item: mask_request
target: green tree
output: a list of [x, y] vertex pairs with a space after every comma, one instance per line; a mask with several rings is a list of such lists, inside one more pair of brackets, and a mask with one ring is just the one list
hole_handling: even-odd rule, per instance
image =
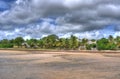
[[110, 42], [114, 42], [114, 39], [112, 35], [111, 34], [108, 38]]
[[88, 44], [88, 39], [84, 38], [83, 37], [81, 44], [81, 46], [84, 46], [86, 50], [87, 42]]
[[118, 36], [115, 38], [115, 42], [116, 44], [118, 49], [120, 49], [120, 36]]
[[42, 40], [43, 40], [44, 47], [47, 48], [55, 48], [56, 46], [56, 40], [57, 42], [59, 38], [57, 38], [59, 37], [53, 34], [52, 35], [48, 35], [48, 36], [41, 39]]
[[17, 39], [16, 37], [14, 41], [15, 43], [18, 47], [19, 48], [22, 44], [24, 41], [25, 40], [21, 37], [17, 37]]
[[61, 49], [65, 49], [66, 43], [66, 39], [64, 38], [60, 38], [58, 42], [57, 40], [56, 43], [57, 41], [56, 46]]
[[13, 48], [13, 43], [9, 42], [11, 41], [7, 39], [2, 39], [4, 40], [1, 40], [0, 44], [0, 48]]
[[96, 48], [97, 47], [96, 44], [87, 44], [86, 47], [87, 50], [91, 50], [92, 48]]
[[44, 48], [44, 42], [41, 38], [38, 42], [40, 44], [38, 45], [40, 48]]
[[70, 41], [67, 37], [65, 40], [65, 49], [70, 49]]
[[79, 42], [78, 43], [78, 38], [75, 36], [71, 35], [70, 40], [70, 47], [71, 49], [75, 49], [78, 48]]
[[83, 37], [82, 42], [84, 46], [88, 43], [88, 39], [84, 38]]
[[107, 39], [105, 38], [103, 38], [97, 41], [97, 46], [98, 50], [112, 50], [116, 49], [116, 44], [112, 42], [111, 42]]

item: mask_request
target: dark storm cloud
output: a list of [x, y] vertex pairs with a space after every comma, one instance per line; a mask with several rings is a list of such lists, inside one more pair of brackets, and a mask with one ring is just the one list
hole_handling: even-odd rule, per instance
[[[24, 29], [24, 34], [30, 33], [30, 34], [34, 35], [33, 32], [36, 32], [41, 34], [45, 34], [56, 33], [56, 34], [60, 33], [64, 33], [71, 32], [76, 33], [89, 31], [98, 30], [110, 25], [117, 25], [116, 28], [117, 31], [119, 31], [120, 27], [119, 28], [120, 22], [120, 0], [15, 0], [11, 0], [13, 1], [11, 5], [12, 6], [11, 9], [4, 11], [0, 13], [0, 29], [9, 30], [14, 29], [19, 27]], [[45, 19], [45, 20], [39, 23], [35, 23], [41, 19]], [[50, 19], [54, 21], [52, 22], [48, 21], [48, 19]], [[6, 0], [6, 2], [10, 2], [7, 0]], [[32, 30], [35, 29], [34, 31]]]

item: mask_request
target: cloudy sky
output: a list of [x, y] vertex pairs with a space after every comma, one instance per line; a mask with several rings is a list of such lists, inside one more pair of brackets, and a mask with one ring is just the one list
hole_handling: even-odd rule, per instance
[[60, 37], [68, 37], [72, 34], [80, 38], [90, 38], [88, 39], [96, 38], [96, 39], [104, 37], [109, 37], [107, 36], [112, 35], [115, 37], [119, 35], [120, 35], [120, 0], [0, 0], [0, 39], [11, 39], [20, 36], [24, 37], [25, 39], [34, 38], [40, 38], [46, 36], [50, 34], [55, 34], [59, 36]]

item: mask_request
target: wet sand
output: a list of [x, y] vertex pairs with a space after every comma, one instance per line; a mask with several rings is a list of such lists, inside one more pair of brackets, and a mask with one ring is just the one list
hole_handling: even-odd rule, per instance
[[1, 51], [0, 49], [0, 79], [120, 79], [120, 53], [98, 53], [84, 53], [80, 52], [76, 53], [72, 52], [52, 52], [34, 51]]

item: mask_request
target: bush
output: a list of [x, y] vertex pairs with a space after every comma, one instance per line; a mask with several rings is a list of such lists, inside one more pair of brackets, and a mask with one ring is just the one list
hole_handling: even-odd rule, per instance
[[13, 48], [13, 44], [0, 44], [0, 48]]
[[109, 42], [109, 40], [105, 38], [103, 38], [97, 41], [97, 49], [100, 50], [115, 50], [116, 48], [116, 44], [111, 42]]

